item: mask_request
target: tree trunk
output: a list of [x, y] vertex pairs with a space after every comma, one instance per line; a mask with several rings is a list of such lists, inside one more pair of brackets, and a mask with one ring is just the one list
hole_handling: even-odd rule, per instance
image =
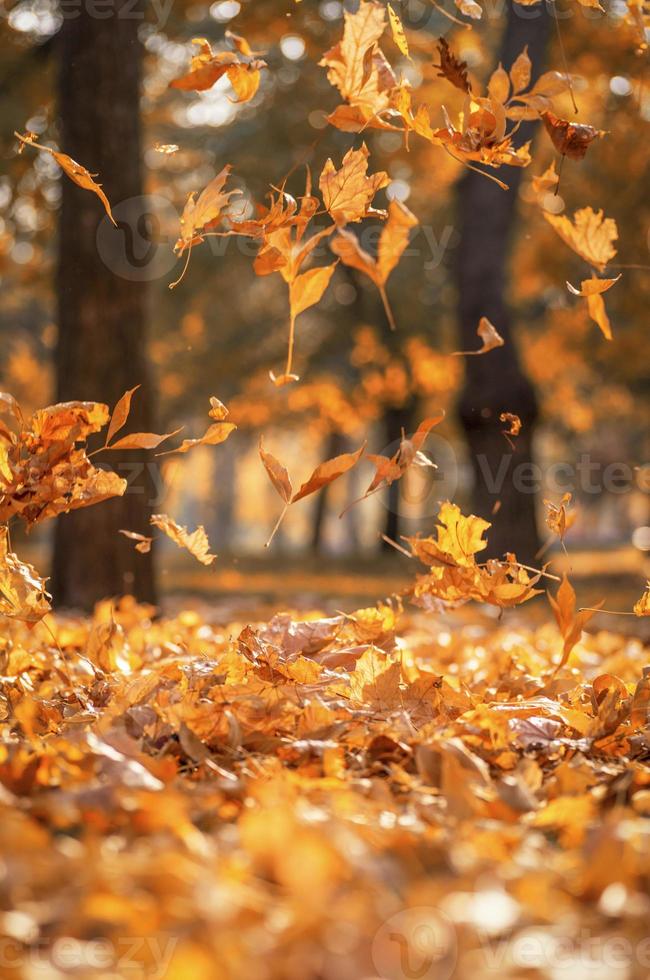
[[[526, 470], [519, 467], [532, 464], [532, 440], [538, 409], [534, 388], [524, 373], [514, 343], [506, 294], [510, 242], [516, 215], [521, 169], [504, 167], [498, 173], [510, 187], [507, 191], [474, 171], [468, 171], [458, 184], [458, 210], [461, 238], [458, 257], [460, 349], [471, 350], [479, 346], [476, 331], [481, 316], [488, 316], [506, 342], [504, 346], [483, 356], [466, 358], [466, 378], [457, 409], [469, 444], [475, 479], [472, 512], [493, 522], [489, 535], [489, 554], [496, 557], [513, 550], [521, 561], [530, 561], [538, 550], [539, 542], [536, 520], [536, 495], [526, 487]], [[540, 74], [549, 32], [549, 17], [544, 7], [526, 8], [510, 4], [499, 60], [507, 71], [526, 44], [533, 67], [533, 79]], [[501, 412], [517, 414], [523, 423], [521, 433], [514, 441], [514, 453], [501, 432], [506, 426], [498, 420]], [[516, 137], [518, 145], [532, 137], [533, 123], [522, 124]]]
[[[142, 384], [134, 399], [129, 425], [132, 431], [151, 431], [151, 387], [148, 381], [145, 336], [146, 274], [130, 278], [116, 274], [143, 211], [140, 124], [141, 49], [137, 34], [143, 14], [127, 0], [116, 0], [109, 21], [82, 4], [74, 17], [64, 19], [60, 37], [59, 111], [61, 148], [95, 174], [117, 213], [118, 229], [103, 227], [100, 232], [102, 247], [98, 249], [98, 226], [106, 219], [99, 199], [63, 176], [59, 239], [58, 300], [57, 396], [61, 402], [75, 399], [104, 401], [112, 407], [127, 388]], [[146, 533], [155, 488], [147, 454], [135, 452], [97, 457], [130, 481], [124, 497], [60, 517], [56, 526], [52, 586], [58, 605], [88, 609], [100, 598], [130, 592], [141, 600], [156, 601], [152, 557], [136, 553], [131, 543], [118, 533], [120, 527]]]

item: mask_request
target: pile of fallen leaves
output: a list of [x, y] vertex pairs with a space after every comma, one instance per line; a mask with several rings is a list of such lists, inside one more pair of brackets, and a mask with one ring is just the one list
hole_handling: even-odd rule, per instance
[[[461, 625], [449, 611], [404, 612], [399, 601], [328, 618], [277, 615], [268, 622], [219, 626], [188, 612], [168, 620], [155, 618], [153, 609], [127, 599], [98, 606], [92, 619], [49, 617], [32, 627], [11, 622], [1, 638], [3, 744], [0, 754], [3, 976], [216, 978], [501, 977], [558, 977], [558, 963], [580, 977], [647, 977], [650, 860], [650, 676], [647, 651], [639, 641], [607, 633], [584, 635], [561, 668], [563, 641], [556, 629]], [[619, 957], [616, 971], [601, 962], [613, 948]]]

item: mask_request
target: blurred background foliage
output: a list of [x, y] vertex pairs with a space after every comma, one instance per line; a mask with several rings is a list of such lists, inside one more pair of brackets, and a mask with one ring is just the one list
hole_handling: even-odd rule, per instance
[[[167, 286], [180, 270], [167, 257], [178, 234], [177, 221], [189, 191], [199, 190], [227, 163], [234, 165], [231, 186], [242, 188], [249, 209], [286, 178], [292, 193], [301, 193], [307, 165], [317, 176], [328, 155], [339, 161], [352, 138], [327, 126], [325, 116], [338, 102], [318, 59], [341, 36], [343, 4], [337, 1], [219, 0], [211, 5], [177, 0], [168, 6], [147, 4], [139, 35], [145, 50], [142, 104], [146, 191], [156, 199], [154, 236], [163, 273], [150, 282], [150, 356], [155, 372], [160, 432], [185, 423], [189, 435], [201, 430], [210, 394], [225, 400], [240, 431], [229, 444], [164, 463], [165, 488], [157, 502], [183, 521], [204, 523], [217, 549], [260, 554], [277, 503], [255, 455], [259, 434], [299, 477], [316, 461], [369, 439], [372, 452], [386, 448], [386, 413], [407, 406], [415, 419], [440, 406], [450, 413], [442, 435], [457, 463], [455, 497], [467, 500], [471, 479], [453, 409], [464, 365], [448, 354], [457, 349], [455, 281], [450, 271], [459, 242], [452, 196], [462, 168], [439, 148], [413, 138], [409, 152], [397, 133], [366, 132], [374, 170], [385, 169], [392, 179], [385, 196], [406, 201], [421, 225], [388, 286], [399, 332], [391, 336], [372, 286], [340, 266], [322, 303], [299, 318], [297, 364], [301, 385], [280, 391], [270, 386], [267, 373], [283, 364], [288, 322], [285, 289], [278, 277], [255, 277], [248, 245], [241, 239], [212, 239], [195, 249], [185, 279], [173, 292]], [[582, 264], [545, 223], [531, 182], [556, 156], [547, 134], [537, 131], [533, 164], [523, 175], [509, 277], [509, 297], [524, 365], [537, 390], [543, 412], [535, 446], [541, 464], [590, 456], [598, 461], [643, 467], [647, 422], [650, 197], [647, 193], [649, 94], [634, 34], [623, 22], [625, 5], [613, 1], [605, 14], [566, 3], [559, 22], [583, 121], [613, 134], [593, 147], [582, 163], [564, 162], [559, 195], [548, 195], [540, 204], [553, 213], [590, 205], [616, 219], [620, 231], [619, 254], [623, 277], [606, 298], [616, 341], [608, 344], [565, 284], [583, 276]], [[53, 0], [22, 0], [5, 11], [0, 50], [5, 98], [0, 109], [4, 177], [0, 180], [1, 382], [30, 410], [53, 400], [52, 354], [57, 338], [53, 277], [61, 173], [47, 154], [17, 156], [12, 131], [30, 129], [48, 144], [57, 145], [54, 48], [62, 14]], [[410, 80], [420, 100], [433, 107], [433, 124], [442, 124], [438, 105], [458, 112], [463, 98], [433, 68], [436, 37], [446, 35], [482, 86], [493, 69], [504, 18], [489, 13], [476, 31], [457, 26], [428, 2], [412, 0], [406, 22], [414, 60], [403, 59], [388, 37], [384, 43], [394, 66]], [[286, 522], [278, 550], [376, 551], [386, 505], [376, 498], [337, 521], [339, 506], [366, 486], [366, 473], [331, 492], [328, 502], [307, 504]], [[244, 35], [269, 64], [256, 98], [238, 107], [225, 77], [205, 94], [171, 91], [167, 84], [188, 67], [192, 37], [207, 37], [215, 49], [223, 48], [226, 28]], [[582, 495], [579, 519], [571, 533], [576, 547], [647, 545], [647, 498], [637, 489], [625, 494]], [[402, 506], [407, 532], [432, 526], [431, 485], [412, 488]], [[557, 38], [553, 39], [547, 66], [562, 69]], [[572, 119], [570, 98], [562, 96], [556, 110]], [[155, 144], [178, 144], [178, 153], [160, 153]]]

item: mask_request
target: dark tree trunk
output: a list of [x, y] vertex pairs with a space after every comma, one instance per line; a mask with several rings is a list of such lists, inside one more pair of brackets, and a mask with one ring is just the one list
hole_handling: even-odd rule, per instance
[[[458, 184], [458, 210], [461, 237], [457, 269], [459, 296], [460, 345], [463, 350], [477, 349], [476, 330], [481, 316], [487, 316], [505, 340], [505, 346], [483, 356], [466, 358], [466, 377], [457, 410], [469, 444], [474, 475], [473, 512], [494, 523], [488, 535], [492, 557], [514, 550], [521, 561], [531, 561], [539, 548], [535, 494], [526, 489], [526, 471], [519, 468], [532, 462], [532, 439], [538, 412], [536, 394], [520, 363], [512, 333], [511, 317], [506, 298], [510, 241], [516, 218], [521, 169], [505, 167], [497, 173], [509, 186], [507, 192], [477, 172], [468, 171]], [[543, 7], [522, 7], [510, 3], [499, 59], [507, 71], [526, 44], [532, 61], [534, 78], [541, 72], [549, 31], [549, 17]], [[501, 411], [519, 415], [523, 424], [521, 433], [514, 442], [514, 454], [503, 435], [504, 424], [498, 421]], [[516, 137], [518, 145], [531, 137], [533, 126], [529, 123], [522, 125]], [[492, 514], [498, 500], [501, 508]]]
[[[146, 274], [135, 280], [115, 273], [142, 209], [140, 111], [141, 49], [137, 34], [143, 15], [130, 3], [116, 0], [109, 19], [99, 18], [82, 5], [73, 18], [65, 18], [59, 40], [60, 71], [59, 82], [60, 148], [99, 176], [121, 228], [101, 228], [102, 247], [98, 249], [98, 226], [106, 220], [99, 198], [63, 177], [59, 243], [58, 302], [57, 396], [60, 401], [76, 399], [105, 401], [112, 407], [127, 388], [142, 384], [134, 399], [129, 426], [132, 431], [151, 430], [151, 389], [148, 379], [145, 339]], [[130, 481], [125, 496], [60, 518], [56, 526], [52, 588], [58, 604], [88, 609], [100, 598], [130, 591], [140, 600], [156, 600], [151, 556], [138, 554], [118, 530], [124, 528], [147, 533], [150, 500], [156, 495], [146, 453], [98, 456]]]

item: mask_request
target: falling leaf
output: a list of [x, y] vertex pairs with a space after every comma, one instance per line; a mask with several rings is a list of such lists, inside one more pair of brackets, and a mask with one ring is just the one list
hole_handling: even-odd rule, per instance
[[591, 279], [582, 281], [579, 290], [567, 282], [567, 286], [570, 292], [577, 296], [586, 297], [589, 315], [598, 325], [606, 339], [612, 340], [611, 324], [607, 314], [602, 294], [613, 286], [621, 277], [620, 273], [615, 279], [600, 279], [594, 275]]
[[603, 273], [606, 266], [615, 256], [617, 251], [613, 244], [618, 238], [618, 229], [614, 219], [605, 218], [602, 210], [594, 212], [590, 206], [577, 210], [572, 221], [565, 215], [554, 215], [544, 211], [544, 217], [569, 247], [588, 263]]
[[110, 220], [117, 228], [117, 224], [113, 216], [110, 204], [101, 186], [94, 181], [96, 174], [92, 174], [82, 165], [78, 163], [69, 156], [61, 152], [52, 150], [51, 148], [38, 143], [33, 138], [33, 133], [26, 137], [16, 132], [14, 134], [23, 145], [30, 145], [51, 155], [71, 180], [79, 186], [94, 193], [99, 197]]
[[214, 446], [223, 443], [237, 427], [234, 423], [220, 421], [213, 424], [207, 429], [203, 436], [196, 438], [192, 438], [183, 440], [182, 444], [174, 449], [156, 455], [160, 456], [180, 453], [184, 454], [197, 446]]
[[105, 441], [105, 446], [108, 446], [114, 436], [125, 424], [128, 419], [133, 394], [137, 391], [140, 385], [136, 385], [135, 387], [126, 391], [118, 401], [112, 413]]
[[250, 48], [245, 39], [229, 32], [227, 36], [238, 52], [227, 52], [213, 53], [209, 43], [205, 38], [194, 39], [193, 43], [199, 47], [199, 51], [192, 58], [189, 72], [171, 82], [169, 87], [189, 91], [204, 91], [211, 88], [223, 75], [227, 76], [241, 103], [248, 101], [255, 95], [259, 87], [262, 69], [267, 67], [266, 62], [258, 59], [244, 61], [241, 57], [251, 57]]
[[555, 167], [554, 159], [544, 173], [538, 176], [533, 176], [532, 181], [532, 185], [535, 192], [538, 196], [545, 195], [551, 192], [556, 192], [559, 181], [559, 176]]
[[411, 229], [419, 223], [417, 219], [400, 201], [394, 200], [390, 203], [388, 219], [382, 230], [379, 240], [376, 260], [360, 246], [358, 238], [352, 233], [341, 228], [331, 242], [332, 251], [339, 257], [344, 264], [357, 269], [367, 275], [378, 287], [391, 328], [395, 330], [395, 322], [385, 289], [387, 281], [407, 246]]
[[223, 211], [228, 205], [232, 196], [241, 192], [237, 190], [225, 191], [224, 187], [232, 169], [230, 165], [226, 165], [210, 182], [198, 196], [195, 191], [190, 194], [184, 208], [180, 221], [180, 236], [175, 245], [176, 254], [181, 254], [189, 247], [204, 240], [204, 234], [215, 227], [221, 219]]
[[471, 93], [471, 85], [468, 78], [467, 65], [466, 61], [461, 61], [451, 50], [448, 43], [445, 38], [441, 37], [437, 43], [440, 60], [439, 64], [434, 63], [432, 66], [438, 69], [438, 76], [445, 78], [453, 85], [457, 88], [467, 93]]
[[260, 457], [268, 475], [274, 487], [286, 505], [290, 503], [293, 493], [293, 487], [287, 470], [272, 454], [264, 450], [263, 445], [262, 437], [260, 437], [259, 448]]
[[468, 351], [454, 352], [454, 356], [467, 356], [480, 355], [486, 353], [499, 347], [504, 346], [505, 342], [499, 334], [494, 326], [487, 317], [481, 317], [477, 330], [477, 334], [482, 341], [482, 347], [476, 351]]
[[521, 433], [522, 423], [518, 415], [506, 412], [502, 412], [499, 417], [500, 421], [508, 424], [509, 428], [503, 432], [508, 437], [516, 437]]
[[157, 142], [152, 146], [155, 151], [164, 155], [172, 155], [178, 152], [180, 148], [177, 144], [165, 144]]
[[118, 532], [127, 538], [136, 542], [134, 549], [143, 554], [146, 554], [150, 552], [153, 538], [145, 536], [137, 532], [126, 530], [121, 530]]
[[559, 504], [555, 504], [550, 501], [544, 501], [547, 509], [546, 523], [550, 530], [558, 536], [562, 542], [567, 531], [573, 523], [574, 517], [570, 517], [567, 512], [567, 508], [571, 501], [572, 495], [569, 491], [563, 495]]
[[123, 437], [110, 445], [103, 447], [108, 450], [150, 450], [155, 449], [165, 441], [177, 434], [181, 431], [182, 427], [171, 432], [163, 434], [159, 434], [143, 432], [132, 433]]
[[201, 524], [191, 533], [186, 527], [178, 524], [166, 514], [153, 514], [150, 519], [151, 524], [161, 530], [179, 547], [185, 549], [202, 564], [207, 566], [212, 564], [217, 556], [209, 552], [209, 542], [204, 528]]
[[289, 507], [305, 497], [310, 495], [330, 484], [350, 470], [359, 460], [365, 451], [365, 443], [357, 452], [341, 454], [318, 465], [309, 478], [300, 487], [294, 494], [291, 480], [285, 467], [270, 453], [265, 450], [260, 438], [259, 454], [268, 476], [276, 491], [284, 502], [285, 506], [265, 546], [269, 546]]
[[606, 133], [589, 125], [572, 123], [558, 117], [549, 110], [541, 114], [545, 127], [550, 136], [552, 141], [558, 152], [572, 159], [579, 160], [583, 159], [589, 146], [595, 139], [604, 137]]
[[389, 18], [389, 23], [393, 39], [396, 45], [400, 51], [405, 57], [410, 58], [408, 43], [402, 22], [400, 18], [393, 8], [390, 2], [387, 6]]
[[640, 617], [650, 616], [650, 580], [647, 584], [646, 590], [633, 606], [633, 611], [635, 616]]
[[548, 592], [548, 597], [564, 642], [562, 657], [556, 668], [557, 671], [566, 663], [574, 647], [580, 639], [583, 629], [603, 602], [598, 603], [592, 610], [581, 610], [576, 613], [576, 594], [565, 573], [555, 598]]
[[379, 189], [385, 187], [389, 182], [388, 174], [382, 171], [369, 176], [367, 174], [369, 153], [365, 143], [358, 150], [350, 149], [343, 159], [341, 168], [337, 171], [331, 159], [327, 160], [320, 177], [319, 184], [324, 204], [335, 223], [339, 225], [358, 221], [370, 215], [384, 214], [374, 210], [371, 206], [372, 200]]
[[529, 86], [531, 78], [532, 65], [526, 46], [513, 63], [509, 74], [514, 94], [522, 92]]

